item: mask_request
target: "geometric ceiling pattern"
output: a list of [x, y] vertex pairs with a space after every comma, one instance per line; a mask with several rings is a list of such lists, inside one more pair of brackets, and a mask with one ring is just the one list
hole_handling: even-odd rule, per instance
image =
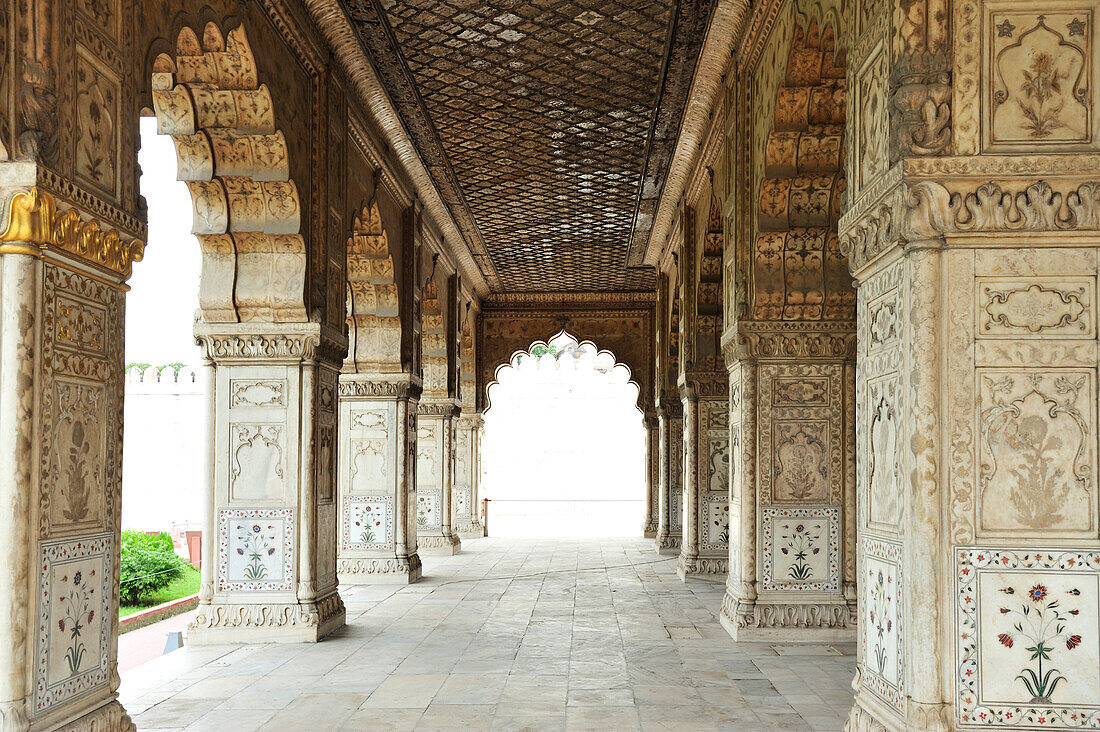
[[652, 268], [626, 266], [630, 243], [648, 235], [649, 223], [664, 180], [712, 1], [655, 2], [651, 0], [540, 0], [487, 2], [483, 0], [342, 0], [380, 79], [493, 291], [648, 291], [655, 285]]

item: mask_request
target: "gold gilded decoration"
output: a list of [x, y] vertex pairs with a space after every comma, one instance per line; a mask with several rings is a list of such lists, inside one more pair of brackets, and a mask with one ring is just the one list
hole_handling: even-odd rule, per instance
[[124, 280], [130, 276], [133, 262], [141, 261], [144, 250], [144, 242], [136, 239], [124, 240], [115, 230], [103, 230], [96, 221], [84, 221], [75, 210], [59, 211], [56, 199], [50, 194], [34, 186], [28, 191], [15, 194], [10, 202], [3, 232], [0, 236], [0, 241], [16, 243], [14, 248], [3, 247], [2, 251], [22, 251], [26, 253], [36, 253], [30, 245], [46, 249], [59, 249], [97, 266], [121, 275]]

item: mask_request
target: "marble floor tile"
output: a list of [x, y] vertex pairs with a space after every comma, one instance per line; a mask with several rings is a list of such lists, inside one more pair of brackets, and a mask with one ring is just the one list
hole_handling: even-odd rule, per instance
[[854, 643], [806, 645], [733, 642], [717, 621], [724, 590], [719, 583], [680, 581], [675, 574], [675, 557], [657, 557], [649, 540], [534, 540], [482, 539], [463, 541], [463, 551], [454, 557], [423, 557], [425, 579], [410, 586], [370, 585], [341, 588], [350, 624], [319, 644], [186, 647], [125, 672], [119, 694], [140, 729], [173, 730], [467, 730], [651, 730], [840, 731], [851, 703], [850, 681], [855, 667]]

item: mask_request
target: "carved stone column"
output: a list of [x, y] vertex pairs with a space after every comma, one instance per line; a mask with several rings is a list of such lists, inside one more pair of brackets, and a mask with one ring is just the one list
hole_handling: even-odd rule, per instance
[[690, 376], [680, 381], [683, 409], [683, 537], [677, 565], [677, 573], [683, 580], [690, 577], [723, 581], [728, 571], [729, 550], [728, 495], [729, 468], [727, 387], [724, 381], [696, 379]]
[[683, 469], [683, 424], [681, 403], [677, 400], [667, 399], [661, 401], [657, 411], [658, 417], [659, 480], [658, 487], [658, 530], [655, 539], [655, 548], [658, 553], [679, 555], [683, 529], [682, 521], [683, 489], [682, 483]]
[[415, 525], [417, 408], [421, 389], [419, 378], [408, 374], [379, 375], [346, 373], [340, 375], [340, 439], [339, 450], [340, 520], [338, 569], [341, 583], [351, 584], [380, 582], [409, 583], [420, 579], [422, 572]]
[[[0, 506], [0, 539], [0, 593], [6, 604], [0, 628], [0, 726], [5, 730], [50, 730], [70, 725], [77, 729], [133, 730], [133, 725], [116, 698], [119, 553], [124, 365], [124, 284], [143, 249], [143, 243], [84, 219], [65, 202], [38, 188], [3, 192], [7, 228], [0, 235]], [[5, 164], [5, 175], [20, 174]]]
[[849, 729], [936, 730], [977, 727], [1079, 729], [1100, 727], [1100, 665], [1096, 643], [1100, 628], [1100, 523], [1097, 467], [1098, 401], [1096, 285], [1100, 272], [1100, 166], [1095, 123], [1098, 98], [1095, 16], [1087, 3], [946, 6], [923, 2], [900, 18], [882, 7], [856, 44], [849, 75], [854, 140], [867, 140], [839, 229], [858, 288], [857, 474], [860, 619], [859, 663]]
[[727, 345], [730, 379], [731, 519], [730, 574], [721, 614], [722, 625], [738, 640], [783, 641], [850, 641], [855, 628], [854, 483], [854, 333], [850, 325], [740, 322]]
[[417, 459], [417, 494], [414, 508], [418, 543], [421, 553], [437, 555], [453, 555], [461, 549], [460, 538], [452, 531], [452, 511], [454, 462], [453, 458], [455, 417], [458, 411], [453, 401], [421, 401], [418, 410]]
[[453, 531], [461, 538], [479, 538], [485, 535], [479, 516], [479, 495], [481, 468], [481, 450], [483, 426], [482, 415], [476, 414], [463, 414], [455, 420], [454, 486], [452, 492], [454, 503], [454, 518]]
[[317, 641], [344, 623], [345, 612], [336, 587], [336, 420], [339, 354], [319, 324], [196, 324], [194, 332], [215, 372], [213, 495], [208, 497], [213, 522], [214, 564], [204, 565], [198, 615], [188, 628], [187, 641], [193, 645], [230, 642]]
[[658, 417], [655, 412], [644, 416], [644, 424], [646, 432], [645, 475], [646, 486], [645, 509], [645, 517], [642, 528], [643, 538], [655, 539], [657, 534], [659, 519], [658, 501], [659, 497], [659, 463], [660, 457]]

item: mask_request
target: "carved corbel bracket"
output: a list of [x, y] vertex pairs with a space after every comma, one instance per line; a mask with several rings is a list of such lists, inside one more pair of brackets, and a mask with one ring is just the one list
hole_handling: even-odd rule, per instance
[[86, 263], [117, 276], [124, 282], [131, 275], [133, 262], [142, 260], [145, 243], [137, 239], [125, 239], [116, 231], [102, 228], [97, 221], [84, 221], [76, 210], [60, 210], [58, 202], [53, 195], [36, 187], [15, 193], [6, 206], [3, 232], [0, 236], [0, 252], [16, 252], [41, 256], [44, 251], [57, 250], [73, 256]]

